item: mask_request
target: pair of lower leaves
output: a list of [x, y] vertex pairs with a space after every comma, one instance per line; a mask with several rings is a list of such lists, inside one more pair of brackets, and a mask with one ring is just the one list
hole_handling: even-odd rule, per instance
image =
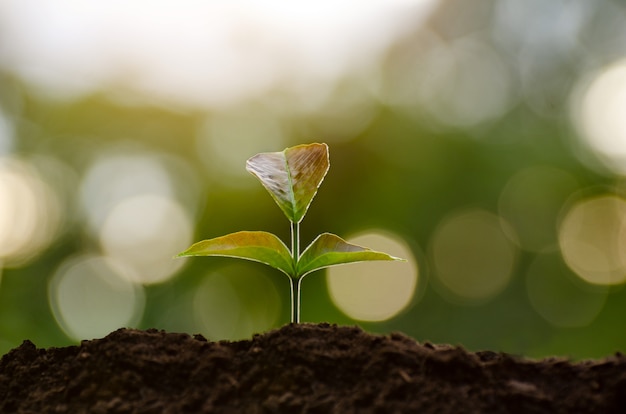
[[199, 242], [178, 256], [220, 256], [240, 258], [260, 262], [271, 266], [281, 271], [291, 278], [298, 279], [314, 271], [331, 266], [355, 262], [377, 260], [398, 260], [387, 254], [349, 243], [338, 236], [330, 233], [324, 233], [318, 236], [302, 253], [295, 261], [291, 252], [281, 240], [273, 234], [261, 231], [241, 231], [235, 233]]

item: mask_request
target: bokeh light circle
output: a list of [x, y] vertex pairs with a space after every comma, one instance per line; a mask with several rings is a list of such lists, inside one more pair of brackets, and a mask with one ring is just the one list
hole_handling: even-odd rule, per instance
[[210, 273], [205, 276], [195, 291], [193, 302], [194, 316], [204, 335], [213, 340], [220, 340], [225, 339], [234, 340], [248, 338], [253, 334], [268, 330], [276, 323], [280, 315], [281, 307], [281, 300], [277, 290], [271, 279], [254, 265], [248, 263], [231, 265]]
[[128, 269], [121, 264], [109, 258], [85, 255], [68, 259], [57, 270], [50, 281], [48, 292], [50, 305], [56, 321], [66, 334], [75, 340], [101, 337], [120, 327], [137, 325], [142, 315], [145, 302], [143, 289], [135, 284], [127, 277]]
[[327, 284], [330, 296], [334, 304], [344, 313], [353, 319], [363, 321], [382, 321], [387, 320], [399, 314], [411, 303], [414, 297], [419, 279], [419, 271], [418, 264], [409, 246], [400, 238], [392, 234], [376, 230], [370, 230], [364, 233], [348, 238], [349, 242], [387, 253], [407, 260], [409, 262], [370, 262], [356, 263], [345, 266], [330, 267], [327, 271]]
[[626, 211], [626, 200], [610, 194], [580, 200], [572, 204], [565, 213], [560, 223], [559, 230], [559, 243], [565, 262], [580, 277], [591, 284], [608, 285], [620, 284], [626, 282], [626, 266], [624, 252], [626, 233], [625, 229]]
[[[90, 166], [81, 182], [79, 195], [90, 236], [97, 240], [104, 253], [124, 263], [133, 272], [125, 274], [135, 282], [147, 284], [164, 282], [183, 266], [183, 261], [172, 260], [173, 256], [192, 244], [193, 228], [189, 210], [184, 208], [179, 199], [191, 204], [198, 198], [199, 188], [191, 171], [180, 164], [180, 158], [144, 150], [141, 146], [135, 143], [124, 143], [112, 148], [97, 158]], [[177, 190], [185, 184], [185, 191]]]
[[566, 171], [550, 166], [533, 166], [522, 170], [509, 179], [499, 198], [499, 213], [514, 229], [516, 234], [511, 241], [519, 241], [520, 246], [528, 251], [539, 252], [557, 244], [557, 221], [561, 210], [568, 198], [578, 187], [576, 179]]
[[156, 155], [144, 152], [132, 145], [126, 145], [109, 151], [95, 160], [84, 175], [79, 190], [80, 198], [89, 229], [92, 233], [97, 235], [104, 221], [112, 208], [125, 199], [140, 194], [153, 194], [171, 198], [174, 194], [172, 179], [165, 167]]
[[610, 168], [617, 173], [626, 175], [626, 117], [623, 112], [626, 107], [626, 59], [614, 63], [591, 76], [589, 80], [582, 81], [578, 91], [574, 94], [573, 105], [573, 119], [588, 147]]
[[[517, 249], [507, 236], [515, 233], [499, 216], [482, 209], [471, 209], [452, 214], [444, 219], [437, 227], [431, 241], [430, 253], [436, 279], [442, 287], [441, 292], [448, 300], [466, 303], [482, 302], [490, 299], [497, 295], [508, 285], [514, 270], [517, 254]], [[502, 226], [507, 226], [506, 234]]]
[[132, 197], [126, 198], [111, 209], [109, 214], [105, 219], [100, 232], [100, 242], [103, 252], [128, 266], [133, 271], [127, 274], [133, 281], [144, 284], [148, 284], [162, 282], [170, 277], [185, 263], [181, 260], [172, 260], [173, 256], [188, 247], [192, 242], [193, 230], [191, 222], [184, 209], [175, 201], [169, 198], [152, 194], [143, 194]]
[[584, 283], [567, 267], [558, 251], [542, 253], [535, 258], [528, 270], [526, 278], [526, 287], [530, 302], [534, 310], [554, 326], [563, 327], [581, 327], [586, 326], [594, 320], [603, 308], [607, 295], [607, 290]]
[[393, 79], [390, 78], [389, 97], [393, 103], [407, 109], [409, 114], [414, 116], [423, 111], [439, 124], [462, 128], [469, 128], [488, 122], [501, 116], [515, 103], [518, 94], [506, 63], [489, 42], [480, 35], [463, 36], [448, 42], [434, 34], [427, 38], [428, 43], [425, 51], [421, 51], [419, 46], [415, 46], [415, 52], [404, 58], [393, 72]]
[[210, 174], [216, 174], [222, 181], [225, 174], [230, 178], [224, 183], [231, 185], [251, 185], [252, 180], [248, 180], [249, 175], [245, 169], [245, 160], [259, 152], [275, 151], [286, 146], [282, 125], [276, 115], [262, 107], [232, 109], [229, 113], [214, 114], [203, 123], [199, 129], [196, 138], [196, 148], [201, 159]]
[[45, 182], [32, 164], [26, 160], [8, 158], [0, 158], [0, 261], [6, 266], [17, 266], [25, 263], [46, 248], [52, 241], [60, 224], [62, 214], [60, 201], [49, 185]]

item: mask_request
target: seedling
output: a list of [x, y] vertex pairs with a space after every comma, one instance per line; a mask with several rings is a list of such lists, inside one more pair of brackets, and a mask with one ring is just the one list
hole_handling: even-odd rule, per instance
[[288, 148], [281, 152], [260, 153], [247, 160], [246, 169], [260, 180], [291, 223], [291, 250], [276, 235], [262, 231], [242, 231], [196, 243], [176, 257], [201, 256], [220, 256], [240, 258], [263, 263], [275, 268], [286, 274], [289, 278], [291, 289], [291, 322], [300, 323], [300, 294], [302, 278], [310, 273], [323, 268], [347, 263], [382, 260], [403, 260], [387, 254], [349, 243], [338, 236], [330, 233], [322, 233], [300, 254], [300, 225], [329, 168], [328, 146], [322, 142]]

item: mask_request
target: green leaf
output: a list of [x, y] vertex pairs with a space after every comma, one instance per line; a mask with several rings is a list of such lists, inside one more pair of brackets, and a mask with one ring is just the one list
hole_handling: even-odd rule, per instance
[[276, 236], [270, 233], [259, 231], [241, 231], [235, 233], [195, 243], [191, 247], [177, 255], [177, 257], [202, 256], [218, 256], [240, 258], [266, 264], [279, 270], [291, 277], [295, 274], [293, 259], [289, 250], [281, 240]]
[[369, 261], [377, 261], [381, 260], [388, 261], [404, 261], [404, 259], [397, 258], [382, 252], [375, 251], [368, 248], [352, 244], [333, 234], [329, 233], [324, 233], [319, 236], [305, 249], [300, 258], [297, 265], [297, 278], [301, 277], [313, 271], [332, 266], [356, 262]]
[[274, 199], [284, 213], [291, 222], [298, 223], [302, 220], [309, 206], [324, 178], [329, 168], [328, 145], [321, 143], [314, 143], [288, 148], [281, 152], [263, 153], [257, 154], [246, 161], [246, 169], [258, 178]]

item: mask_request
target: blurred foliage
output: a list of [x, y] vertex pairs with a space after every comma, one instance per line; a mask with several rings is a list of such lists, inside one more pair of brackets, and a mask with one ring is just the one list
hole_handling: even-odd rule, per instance
[[[608, 194], [623, 198], [623, 175], [602, 163], [600, 157], [582, 143], [571, 109], [579, 80], [626, 56], [626, 9], [620, 2], [533, 2], [518, 7], [514, 1], [442, 1], [432, 17], [393, 44], [365, 84], [348, 76], [337, 83], [325, 109], [304, 113], [291, 110], [288, 104], [271, 107], [261, 102], [245, 103], [243, 112], [273, 117], [284, 136], [278, 149], [274, 139], [247, 137], [235, 146], [242, 155], [236, 167], [243, 171], [246, 158], [260, 151], [275, 151], [305, 142], [328, 142], [332, 167], [301, 227], [303, 246], [323, 230], [345, 237], [371, 229], [382, 229], [402, 237], [412, 250], [419, 267], [418, 287], [412, 304], [395, 318], [380, 322], [357, 322], [339, 310], [331, 300], [321, 272], [304, 279], [302, 321], [358, 324], [373, 332], [402, 331], [419, 340], [461, 344], [472, 350], [492, 349], [538, 357], [558, 354], [581, 358], [596, 357], [626, 349], [626, 293], [621, 282], [607, 287], [581, 283], [565, 266], [562, 279], [590, 295], [602, 295], [602, 307], [587, 322], [561, 327], [540, 314], [528, 292], [528, 273], [538, 256], [559, 251], [558, 228], [568, 208], [584, 197]], [[199, 109], [145, 101], [129, 104], [104, 90], [74, 99], [50, 99], [8, 69], [0, 75], [0, 111], [12, 128], [3, 155], [30, 162], [54, 193], [62, 212], [52, 240], [43, 250], [19, 261], [6, 260], [0, 274], [0, 354], [29, 338], [41, 347], [66, 345], [77, 341], [60, 327], [50, 303], [50, 281], [68, 258], [84, 254], [102, 254], [107, 241], [89, 229], [87, 210], [101, 207], [84, 201], [85, 178], [101, 157], [123, 154], [155, 156], [161, 161], [173, 184], [161, 191], [183, 208], [193, 228], [189, 239], [198, 240], [245, 229], [270, 231], [287, 241], [290, 233], [282, 214], [252, 176], [239, 176], [220, 152], [220, 143], [202, 144], [204, 131], [242, 108]], [[516, 254], [509, 280], [500, 293], [476, 302], [452, 295], [438, 277], [433, 260], [433, 244], [440, 224], [456, 213], [479, 208], [501, 218], [501, 196], [513, 176], [533, 166], [551, 166], [572, 178], [576, 186], [563, 197], [560, 211], [546, 231], [552, 243], [539, 252], [526, 249], [508, 232]], [[229, 259], [192, 259], [159, 283], [140, 283], [146, 299], [136, 327], [192, 332], [204, 330], [198, 311], [212, 309], [212, 318], [255, 327], [244, 315], [264, 303], [264, 291], [241, 293], [247, 300], [238, 311], [199, 307], [197, 290], [210, 289], [209, 276], [231, 266]], [[276, 328], [289, 320], [289, 286], [285, 276], [250, 262], [249, 271], [267, 276], [281, 299], [276, 315], [263, 316]], [[134, 231], [135, 218], [114, 226], [121, 241]], [[474, 66], [473, 53], [492, 59], [493, 68]], [[249, 333], [234, 327], [224, 337], [243, 337]], [[555, 194], [547, 180], [537, 194]], [[469, 45], [470, 54], [454, 55], [453, 49]], [[116, 191], [136, 191], [122, 179]], [[559, 307], [559, 291], [549, 292], [555, 303]], [[557, 18], [550, 29], [544, 14]], [[240, 117], [233, 122], [234, 128], [247, 121]], [[234, 283], [235, 294], [246, 282]], [[506, 82], [501, 96], [498, 82]]]

